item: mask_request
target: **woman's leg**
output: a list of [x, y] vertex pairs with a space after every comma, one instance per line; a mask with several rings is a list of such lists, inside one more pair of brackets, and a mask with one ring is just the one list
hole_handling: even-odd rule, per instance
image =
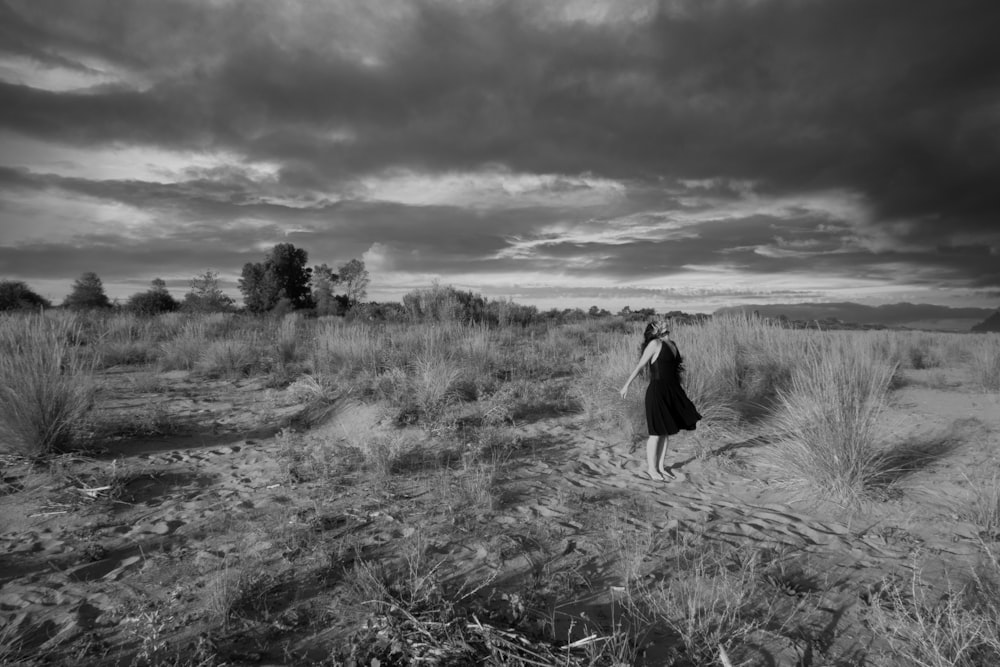
[[664, 435], [659, 437], [657, 445], [657, 471], [663, 475], [672, 475], [669, 471], [664, 468], [664, 460], [668, 442], [668, 436]]
[[660, 456], [659, 447], [663, 440], [663, 436], [650, 435], [647, 440], [646, 447], [647, 473], [652, 480], [662, 481], [664, 479], [657, 466], [657, 457]]

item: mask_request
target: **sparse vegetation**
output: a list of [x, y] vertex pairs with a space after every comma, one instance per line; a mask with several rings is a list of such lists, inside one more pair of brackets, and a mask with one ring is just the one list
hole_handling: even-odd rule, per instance
[[[161, 593], [93, 631], [115, 646], [74, 644], [85, 660], [117, 651], [121, 664], [238, 664], [242, 662], [380, 664], [662, 665], [765, 664], [981, 665], [997, 660], [997, 471], [978, 470], [949, 516], [962, 526], [955, 539], [980, 541], [979, 564], [953, 563], [947, 577], [875, 580], [833, 582], [809, 558], [837, 555], [838, 539], [864, 551], [875, 535], [887, 551], [921, 544], [906, 526], [873, 524], [859, 500], [904, 502], [906, 476], [929, 475], [964, 445], [987, 441], [992, 425], [982, 422], [899, 440], [887, 425], [893, 391], [976, 391], [988, 388], [997, 337], [914, 333], [805, 331], [750, 316], [676, 321], [671, 332], [685, 358], [686, 388], [705, 417], [693, 439], [671, 440], [670, 458], [696, 481], [652, 485], [629, 469], [641, 454], [628, 451], [645, 437], [641, 389], [622, 402], [617, 390], [636, 362], [639, 321], [602, 314], [518, 323], [496, 303], [451, 289], [410, 294], [408, 322], [290, 314], [70, 312], [4, 316], [0, 323], [4, 445], [0, 502], [43, 496], [36, 518], [82, 531], [74, 549], [44, 555], [84, 591], [131, 577]], [[769, 503], [767, 483], [784, 491], [788, 482], [840, 503], [857, 524], [826, 530], [804, 522], [767, 533], [756, 511], [791, 516], [798, 510]], [[19, 664], [41, 645], [20, 628], [5, 628], [0, 660]], [[28, 478], [19, 461], [64, 450], [83, 441], [106, 449], [89, 457], [57, 457]], [[251, 419], [233, 426], [234, 392], [252, 393]], [[167, 448], [176, 440], [177, 451], [154, 451], [140, 465], [128, 448], [148, 442]], [[204, 456], [231, 463], [232, 473], [204, 472]], [[830, 610], [856, 606], [855, 584], [867, 592], [867, 606], [846, 614]], [[8, 561], [18, 568], [42, 558], [16, 552]], [[94, 520], [81, 530], [71, 514], [85, 509]], [[752, 476], [760, 496], [739, 495]], [[56, 661], [70, 653], [53, 641]], [[924, 508], [908, 497], [908, 513]], [[859, 568], [844, 577], [872, 576]]]
[[901, 584], [891, 583], [884, 589], [878, 602], [870, 607], [868, 616], [873, 630], [888, 643], [888, 648], [879, 658], [881, 664], [894, 666], [943, 667], [978, 667], [1000, 663], [1000, 570], [994, 552], [985, 548], [983, 564], [978, 570], [963, 575], [960, 581], [951, 581], [945, 591], [932, 589], [915, 567], [909, 580]]

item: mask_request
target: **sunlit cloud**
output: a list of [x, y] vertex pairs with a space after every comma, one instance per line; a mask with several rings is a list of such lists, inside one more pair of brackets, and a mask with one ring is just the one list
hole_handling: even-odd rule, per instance
[[437, 205], [459, 206], [471, 209], [520, 208], [531, 206], [566, 206], [574, 208], [608, 204], [623, 197], [626, 192], [625, 184], [613, 180], [582, 175], [535, 174], [515, 173], [500, 166], [467, 172], [422, 173], [411, 170], [395, 170], [361, 179], [351, 193], [358, 198], [392, 202], [416, 206]]

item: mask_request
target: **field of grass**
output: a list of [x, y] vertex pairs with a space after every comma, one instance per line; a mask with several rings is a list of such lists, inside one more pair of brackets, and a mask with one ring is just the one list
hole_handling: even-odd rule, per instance
[[660, 485], [642, 476], [643, 392], [617, 393], [636, 362], [643, 323], [601, 317], [571, 324], [491, 327], [454, 322], [382, 323], [323, 318], [172, 314], [153, 317], [56, 313], [0, 318], [0, 664], [175, 665], [301, 664], [306, 665], [1000, 665], [1000, 444], [1000, 335], [792, 330], [759, 318], [729, 317], [672, 328], [684, 361], [686, 390], [704, 417], [696, 432], [670, 439], [669, 456], [684, 476]]

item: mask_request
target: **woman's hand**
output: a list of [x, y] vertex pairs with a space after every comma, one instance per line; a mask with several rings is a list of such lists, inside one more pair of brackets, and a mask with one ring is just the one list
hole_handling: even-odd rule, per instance
[[620, 393], [621, 398], [624, 399], [627, 397], [628, 390], [628, 386], [627, 385], [621, 389], [619, 393]]

